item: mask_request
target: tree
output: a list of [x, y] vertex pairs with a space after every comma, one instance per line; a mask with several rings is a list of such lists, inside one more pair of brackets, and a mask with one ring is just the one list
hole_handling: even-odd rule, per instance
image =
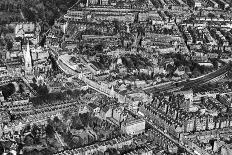
[[14, 84], [10, 83], [11, 84], [8, 84], [2, 87], [2, 93], [5, 99], [6, 99], [10, 96], [15, 92], [15, 88]]
[[68, 89], [67, 91], [67, 95], [72, 96], [73, 94], [72, 90]]
[[34, 140], [32, 134], [31, 136], [30, 134], [26, 136], [24, 140], [25, 145], [28, 146], [33, 145], [34, 144]]
[[3, 154], [4, 150], [4, 148], [1, 142], [0, 145], [0, 154]]
[[[25, 150], [23, 154], [26, 155], [43, 155], [43, 153], [35, 149], [34, 150], [26, 151]], [[46, 155], [47, 155], [47, 154], [46, 153]]]
[[31, 127], [29, 123], [28, 125], [26, 125], [23, 129], [22, 133], [24, 134], [30, 131]]
[[96, 51], [101, 52], [103, 51], [103, 44], [99, 44], [94, 47]]
[[72, 146], [75, 147], [81, 147], [82, 143], [82, 139], [78, 136], [73, 136], [72, 141]]
[[164, 34], [168, 34], [169, 33], [167, 28], [164, 28], [163, 31]]
[[81, 91], [78, 89], [77, 89], [73, 91], [73, 97], [75, 97], [75, 98], [80, 96], [81, 95]]
[[26, 92], [24, 90], [24, 86], [21, 84], [19, 84], [19, 92], [21, 93]]
[[55, 124], [56, 123], [59, 123], [60, 121], [60, 120], [56, 115], [53, 120]]
[[35, 137], [37, 137], [40, 130], [40, 128], [35, 124], [34, 123], [31, 130], [31, 134]]
[[53, 154], [49, 149], [45, 148], [46, 149], [41, 150], [42, 155], [52, 155]]
[[40, 96], [46, 97], [47, 96], [49, 92], [48, 87], [44, 84], [39, 86], [38, 87], [37, 91]]
[[7, 50], [11, 50], [13, 47], [13, 42], [9, 41], [7, 43]]
[[196, 66], [192, 72], [193, 76], [196, 77], [200, 76], [201, 74], [201, 73], [197, 67]]
[[67, 132], [62, 135], [64, 139], [64, 142], [68, 144], [69, 145], [70, 145], [72, 137], [72, 133], [69, 131]]
[[113, 148], [108, 148], [105, 152], [105, 154], [116, 155], [118, 155], [118, 153], [117, 149]]
[[85, 125], [78, 115], [72, 117], [72, 121], [71, 128], [76, 129], [78, 130], [83, 128], [83, 125]]
[[44, 35], [42, 39], [39, 43], [40, 46], [43, 47], [44, 47], [44, 46], [46, 42], [46, 36]]
[[28, 21], [33, 21], [31, 22], [35, 21], [35, 14], [29, 9], [24, 7], [22, 10], [25, 17], [25, 19], [26, 17]]
[[33, 77], [32, 80], [33, 84], [36, 84], [37, 82], [37, 81], [35, 77]]
[[30, 99], [30, 100], [33, 104], [34, 106], [43, 104], [45, 102], [43, 100], [44, 98], [40, 96], [35, 97], [31, 98]]
[[52, 137], [54, 137], [55, 132], [52, 125], [50, 124], [48, 124], [45, 129], [46, 135], [51, 138]]
[[118, 33], [120, 30], [120, 22], [119, 21], [115, 19], [115, 20], [112, 21], [114, 25], [115, 31], [115, 33]]
[[85, 113], [83, 114], [78, 115], [80, 116], [80, 119], [83, 125], [86, 126], [88, 125], [89, 121], [89, 116], [90, 118], [89, 113]]
[[59, 93], [61, 92], [55, 94], [56, 98], [54, 99], [59, 100], [64, 100], [66, 97], [64, 93]]
[[208, 17], [213, 18], [215, 18], [215, 14], [211, 13], [208, 13]]
[[56, 116], [55, 118], [54, 116], [53, 122], [53, 126], [56, 131], [60, 133], [63, 133], [65, 131], [65, 127], [61, 120]]
[[63, 118], [64, 120], [68, 120], [70, 118], [70, 114], [69, 111], [65, 111], [63, 114]]

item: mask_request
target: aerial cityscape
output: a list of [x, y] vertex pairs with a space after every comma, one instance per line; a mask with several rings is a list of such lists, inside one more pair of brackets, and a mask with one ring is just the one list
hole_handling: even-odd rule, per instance
[[0, 126], [0, 155], [232, 155], [232, 0], [226, 0], [0, 0]]

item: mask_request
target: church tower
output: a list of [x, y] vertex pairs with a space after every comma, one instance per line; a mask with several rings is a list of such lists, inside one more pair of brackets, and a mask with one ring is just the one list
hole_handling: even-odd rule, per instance
[[114, 88], [112, 85], [110, 92], [110, 96], [114, 98], [115, 97], [115, 93]]
[[27, 44], [27, 48], [28, 49], [24, 50], [24, 58], [25, 66], [25, 70], [27, 73], [32, 71], [32, 61], [30, 47], [29, 42], [29, 40]]
[[90, 6], [89, 5], [89, 0], [87, 0], [86, 3], [86, 7]]

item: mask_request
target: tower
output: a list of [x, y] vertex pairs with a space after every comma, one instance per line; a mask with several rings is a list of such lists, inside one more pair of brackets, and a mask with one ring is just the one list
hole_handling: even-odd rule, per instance
[[27, 73], [32, 71], [32, 65], [31, 52], [30, 54], [31, 50], [30, 52], [29, 40], [27, 44], [27, 48], [28, 49], [24, 50], [24, 58], [25, 66], [25, 70]]
[[89, 5], [89, 0], [87, 0], [86, 3], [86, 7], [90, 6]]

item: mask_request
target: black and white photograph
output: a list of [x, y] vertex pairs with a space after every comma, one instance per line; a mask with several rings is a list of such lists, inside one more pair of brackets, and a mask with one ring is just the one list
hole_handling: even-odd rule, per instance
[[0, 155], [232, 155], [232, 0], [0, 0]]

